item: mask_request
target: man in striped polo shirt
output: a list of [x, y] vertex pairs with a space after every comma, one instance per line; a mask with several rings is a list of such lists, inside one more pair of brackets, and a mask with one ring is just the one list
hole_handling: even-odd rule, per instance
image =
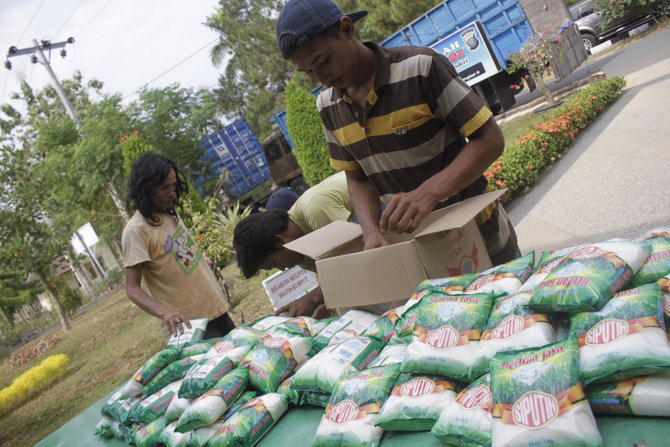
[[[484, 193], [489, 185], [482, 173], [501, 155], [504, 148], [503, 136], [490, 111], [478, 96], [465, 84], [445, 57], [426, 47], [382, 48], [371, 42], [361, 43], [355, 36], [354, 22], [367, 14], [365, 10], [346, 15], [330, 0], [289, 0], [281, 11], [277, 24], [277, 38], [282, 55], [290, 60], [297, 69], [325, 86], [317, 100], [333, 168], [345, 171], [351, 200], [362, 228], [365, 250], [389, 244], [381, 231], [413, 232], [432, 210]], [[492, 204], [475, 217], [494, 265], [506, 262], [520, 256], [515, 232], [501, 204]], [[379, 200], [387, 206], [382, 214]]]

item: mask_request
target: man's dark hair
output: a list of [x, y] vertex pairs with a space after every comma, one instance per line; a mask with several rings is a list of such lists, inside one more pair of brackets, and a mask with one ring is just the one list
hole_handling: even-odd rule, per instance
[[285, 231], [288, 227], [288, 215], [286, 211], [279, 209], [274, 209], [263, 212], [251, 214], [238, 223], [234, 231], [233, 246], [236, 253], [237, 264], [246, 278], [250, 278], [254, 276], [270, 254], [277, 251], [277, 235]]
[[338, 32], [340, 24], [338, 21], [317, 35], [309, 38], [308, 35], [298, 36], [291, 34], [286, 34], [281, 37], [278, 43], [281, 53], [285, 55], [287, 59], [297, 50], [311, 41], [317, 38], [324, 38], [322, 39], [334, 38], [339, 40], [339, 36]]
[[172, 160], [165, 156], [154, 152], [143, 152], [133, 164], [128, 182], [128, 193], [126, 204], [128, 211], [131, 212], [136, 209], [140, 212], [147, 222], [153, 225], [158, 225], [161, 220], [153, 215], [153, 206], [151, 198], [152, 188], [162, 184], [166, 179], [172, 169], [176, 172], [177, 180], [174, 204], [172, 208], [165, 211], [175, 217], [177, 216], [174, 206], [181, 208], [181, 204], [179, 200], [182, 195], [188, 192], [188, 186], [183, 174]]

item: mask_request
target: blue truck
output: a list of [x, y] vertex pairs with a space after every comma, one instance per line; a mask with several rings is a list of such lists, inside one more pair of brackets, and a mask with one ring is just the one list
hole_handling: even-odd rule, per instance
[[200, 160], [203, 166], [211, 167], [215, 173], [203, 177], [198, 186], [203, 186], [207, 180], [218, 179], [222, 171], [226, 171], [226, 177], [223, 188], [229, 198], [243, 204], [262, 206], [271, 193], [273, 184], [279, 187], [291, 186], [299, 195], [308, 187], [302, 177], [302, 171], [282, 133], [278, 131], [261, 143], [247, 122], [242, 119], [238, 119], [219, 130], [208, 135], [200, 140], [200, 145], [205, 151]]

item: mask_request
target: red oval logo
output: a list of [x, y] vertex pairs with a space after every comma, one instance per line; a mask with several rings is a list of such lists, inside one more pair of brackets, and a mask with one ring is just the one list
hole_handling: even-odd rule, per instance
[[342, 401], [331, 407], [328, 417], [329, 420], [336, 424], [342, 424], [354, 419], [358, 416], [359, 411], [358, 406], [351, 400], [347, 399]]
[[226, 340], [227, 341], [221, 341], [219, 342], [214, 346], [214, 350], [219, 354], [225, 353], [230, 351], [235, 348], [235, 346], [233, 342]]
[[554, 419], [558, 414], [558, 403], [555, 397], [546, 393], [536, 392], [528, 392], [521, 397], [513, 406], [512, 411], [513, 415], [513, 419], [516, 424], [531, 428], [538, 428], [542, 427]]
[[433, 381], [424, 377], [417, 377], [405, 383], [401, 387], [400, 392], [402, 396], [411, 397], [417, 397], [432, 393], [435, 387], [435, 385]]
[[428, 332], [426, 340], [427, 344], [439, 349], [445, 349], [456, 345], [459, 339], [459, 332], [450, 326], [443, 326], [439, 328]]
[[626, 321], [615, 319], [607, 319], [601, 321], [589, 330], [586, 335], [586, 344], [603, 344], [611, 342], [627, 334], [629, 329], [628, 323]]
[[465, 390], [457, 400], [460, 405], [465, 408], [472, 408], [479, 407], [487, 410], [492, 404], [492, 397], [490, 389], [485, 385], [478, 385], [478, 386]]
[[516, 315], [510, 315], [503, 320], [496, 328], [492, 330], [491, 334], [492, 338], [498, 339], [502, 339], [507, 338], [513, 335], [522, 330], [524, 325], [524, 318]]
[[487, 284], [493, 281], [494, 277], [493, 275], [485, 275], [481, 277], [470, 283], [466, 289], [466, 291], [475, 291], [481, 288]]
[[588, 259], [596, 257], [601, 256], [607, 253], [607, 252], [595, 246], [588, 246], [583, 248], [578, 249], [572, 252], [568, 256], [569, 258], [577, 260], [581, 260]]

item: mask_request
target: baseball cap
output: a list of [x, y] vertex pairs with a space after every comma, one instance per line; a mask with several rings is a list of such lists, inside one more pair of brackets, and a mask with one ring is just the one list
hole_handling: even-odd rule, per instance
[[[305, 44], [337, 22], [345, 15], [336, 4], [329, 0], [289, 0], [283, 8], [277, 20], [276, 31], [278, 43], [283, 57], [287, 59], [297, 49]], [[367, 15], [368, 11], [364, 10], [346, 14], [354, 22]]]
[[293, 191], [289, 187], [285, 187], [278, 190], [273, 193], [268, 199], [265, 206], [266, 210], [277, 209], [288, 211], [296, 201], [299, 196]]

